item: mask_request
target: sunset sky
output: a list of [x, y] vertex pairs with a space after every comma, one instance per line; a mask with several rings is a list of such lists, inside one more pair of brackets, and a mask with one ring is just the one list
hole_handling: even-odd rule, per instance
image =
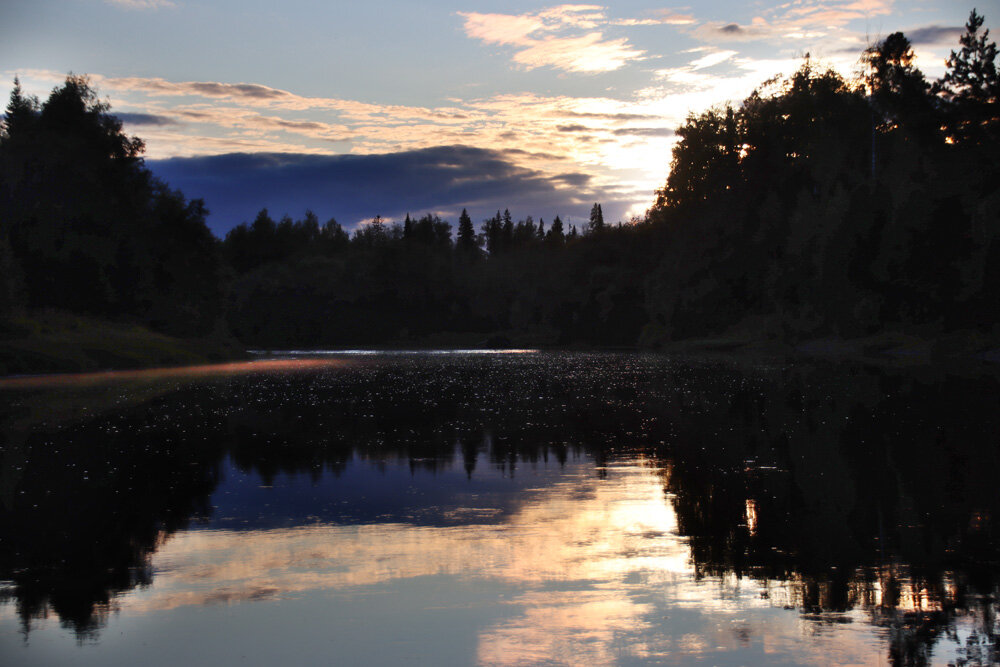
[[[350, 227], [376, 214], [393, 219], [433, 211], [454, 222], [461, 208], [468, 207], [476, 222], [507, 206], [516, 217], [585, 219], [592, 202], [602, 201], [607, 220], [643, 213], [667, 174], [673, 131], [691, 111], [742, 98], [765, 79], [796, 70], [805, 54], [852, 77], [862, 49], [892, 32], [902, 30], [914, 44], [919, 66], [930, 79], [940, 76], [973, 5], [949, 0], [797, 0], [790, 2], [714, 2], [685, 6], [633, 0], [606, 5], [515, 2], [311, 2], [288, 0], [280, 4], [227, 0], [4, 0], [0, 12], [0, 69], [9, 89], [16, 74], [28, 92], [43, 97], [69, 73], [88, 74], [130, 132], [146, 139], [148, 166], [189, 197], [203, 197], [212, 213], [208, 222], [219, 235], [266, 205], [274, 216], [300, 217], [307, 208]], [[976, 4], [991, 29], [1000, 17], [1000, 0]]]

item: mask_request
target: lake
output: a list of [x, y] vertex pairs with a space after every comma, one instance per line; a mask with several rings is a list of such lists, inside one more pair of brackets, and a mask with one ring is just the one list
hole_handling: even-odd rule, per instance
[[179, 369], [0, 379], [0, 664], [25, 665], [325, 664], [538, 665], [576, 664], [839, 665], [996, 664], [1000, 659], [1000, 528], [1000, 384], [996, 370], [847, 362], [740, 361], [630, 353], [536, 352], [343, 352], [265, 356], [254, 361]]

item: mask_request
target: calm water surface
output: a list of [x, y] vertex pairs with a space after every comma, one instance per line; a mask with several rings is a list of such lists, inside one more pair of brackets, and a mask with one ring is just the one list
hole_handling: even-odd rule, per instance
[[524, 353], [323, 354], [185, 369], [0, 380], [0, 664], [579, 664], [844, 665], [996, 664], [999, 660], [1000, 513], [1000, 381], [991, 369], [891, 368], [850, 364], [736, 363], [633, 354]]

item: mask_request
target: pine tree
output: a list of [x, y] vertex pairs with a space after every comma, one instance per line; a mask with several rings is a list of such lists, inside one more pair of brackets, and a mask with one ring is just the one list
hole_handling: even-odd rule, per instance
[[467, 212], [467, 210], [463, 208], [462, 212], [459, 218], [457, 236], [457, 246], [461, 252], [470, 252], [476, 250], [478, 246], [474, 229], [471, 218]]
[[996, 68], [997, 46], [995, 42], [988, 42], [989, 30], [981, 30], [985, 18], [973, 10], [966, 25], [966, 32], [960, 39], [961, 48], [959, 52], [952, 51], [946, 63], [948, 70], [935, 89], [946, 105], [946, 123], [949, 136], [956, 141], [970, 140], [976, 142], [982, 141], [984, 133], [995, 132], [1000, 124], [1000, 79]]
[[37, 98], [31, 97], [25, 97], [18, 77], [14, 78], [14, 88], [11, 93], [10, 100], [5, 113], [5, 119], [2, 124], [3, 130], [3, 137], [5, 141], [15, 141], [24, 140], [34, 127], [38, 117], [39, 105]]
[[589, 221], [589, 229], [590, 233], [601, 232], [605, 227], [602, 209], [600, 203], [595, 203], [591, 209]]
[[513, 244], [514, 229], [514, 225], [510, 211], [506, 209], [504, 209], [502, 225], [500, 231], [500, 246], [503, 250], [507, 250], [511, 248]]
[[547, 240], [554, 243], [559, 243], [563, 242], [565, 238], [562, 219], [557, 215], [554, 219], [551, 227], [546, 236]]
[[502, 228], [501, 215], [499, 209], [495, 216], [484, 221], [482, 228], [483, 235], [485, 239], [487, 252], [491, 255], [493, 255], [500, 250], [500, 239]]
[[936, 132], [938, 127], [930, 94], [930, 87], [923, 74], [914, 64], [915, 55], [910, 42], [900, 31], [889, 35], [885, 40], [866, 50], [862, 58], [867, 70], [866, 81], [873, 105], [882, 118], [885, 130], [902, 129], [910, 133], [926, 137]]

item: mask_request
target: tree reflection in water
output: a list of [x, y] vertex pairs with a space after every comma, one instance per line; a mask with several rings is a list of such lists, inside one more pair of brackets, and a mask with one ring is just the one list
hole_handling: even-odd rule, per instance
[[[53, 614], [82, 637], [95, 636], [127, 592], [150, 585], [152, 555], [177, 532], [209, 520], [226, 465], [259, 475], [265, 486], [280, 477], [337, 478], [346, 490], [352, 462], [385, 471], [402, 462], [418, 477], [457, 469], [473, 481], [494, 470], [515, 479], [526, 465], [591, 460], [598, 474], [611, 464], [641, 456], [658, 471], [697, 576], [762, 581], [762, 596], [781, 585], [773, 604], [793, 606], [802, 618], [820, 628], [850, 620], [844, 613], [862, 610], [886, 640], [892, 664], [924, 664], [937, 646], [949, 643], [963, 660], [987, 664], [1000, 660], [996, 638], [1000, 546], [993, 521], [1000, 507], [995, 481], [1000, 471], [998, 385], [995, 373], [932, 368], [900, 369], [860, 365], [737, 364], [628, 354], [543, 354], [498, 357], [364, 356], [332, 366], [182, 379], [173, 376], [140, 386], [119, 383], [83, 393], [77, 410], [52, 410], [68, 402], [69, 388], [4, 389], [0, 579], [11, 582], [2, 592], [28, 631], [34, 619]], [[391, 492], [370, 515], [358, 501], [351, 516], [318, 516], [329, 523], [380, 524], [391, 511]], [[409, 521], [503, 523], [515, 509], [501, 505], [492, 512]], [[286, 521], [303, 524], [323, 511], [303, 506]]]

